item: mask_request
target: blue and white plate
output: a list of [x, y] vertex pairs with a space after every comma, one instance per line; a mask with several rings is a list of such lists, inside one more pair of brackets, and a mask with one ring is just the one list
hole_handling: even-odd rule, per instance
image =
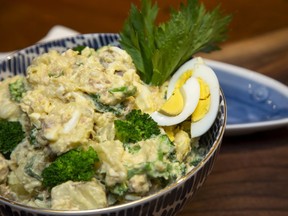
[[227, 103], [228, 116], [227, 120], [226, 133], [228, 135], [236, 135], [249, 133], [281, 127], [288, 126], [288, 87], [285, 85], [273, 79], [253, 71], [232, 65], [216, 61], [206, 60], [206, 63], [213, 68], [217, 75], [225, 96]]

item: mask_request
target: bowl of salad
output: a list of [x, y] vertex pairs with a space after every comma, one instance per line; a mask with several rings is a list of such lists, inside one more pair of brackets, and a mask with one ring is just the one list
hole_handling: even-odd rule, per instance
[[[222, 141], [226, 123], [226, 103], [216, 75], [201, 57], [192, 58], [193, 54], [199, 51], [215, 48], [215, 40], [224, 34], [223, 27], [228, 18], [220, 16], [218, 10], [208, 13], [195, 1], [188, 1], [186, 6], [182, 5], [181, 10], [173, 15], [171, 21], [156, 28], [151, 26], [140, 17], [157, 11], [157, 7], [151, 5], [151, 1], [143, 1], [142, 12], [133, 7], [121, 33], [100, 33], [79, 35], [34, 45], [17, 52], [0, 61], [0, 207], [1, 215], [164, 215], [175, 215], [192, 196], [205, 181], [211, 171]], [[191, 39], [185, 38], [177, 45], [181, 31], [167, 35], [164, 29], [171, 32], [174, 25], [180, 25], [192, 35], [211, 28], [213, 22], [214, 35], [206, 41], [189, 44]], [[185, 23], [192, 9], [197, 11], [192, 16], [207, 17], [199, 30], [195, 24]], [[148, 35], [137, 33], [138, 26], [147, 30]], [[168, 56], [169, 41], [174, 40]]]

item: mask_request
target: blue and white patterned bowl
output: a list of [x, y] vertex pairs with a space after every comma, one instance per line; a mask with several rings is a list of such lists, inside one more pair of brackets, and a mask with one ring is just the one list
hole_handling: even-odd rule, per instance
[[[182, 208], [193, 196], [198, 189], [202, 186], [212, 169], [215, 160], [219, 151], [223, 136], [226, 124], [226, 103], [222, 92], [221, 91], [219, 109], [217, 117], [213, 125], [207, 133], [201, 137], [200, 144], [207, 146], [208, 152], [203, 160], [189, 173], [176, 182], [162, 190], [154, 194], [133, 202], [105, 208], [101, 209], [77, 211], [65, 211], [46, 209], [35, 208], [22, 205], [8, 200], [0, 195], [0, 215], [3, 216], [56, 216], [64, 215], [85, 216], [89, 215], [98, 216], [124, 216], [151, 215], [172, 216], [179, 212]], [[31, 63], [32, 59], [46, 52], [51, 49], [55, 49], [61, 52], [80, 45], [87, 46], [97, 49], [102, 46], [110, 44], [118, 46], [119, 34], [102, 34], [93, 34], [79, 35], [72, 37], [34, 45], [25, 49], [19, 51], [0, 61], [0, 79], [2, 80], [8, 77], [18, 74], [25, 74], [27, 66]]]

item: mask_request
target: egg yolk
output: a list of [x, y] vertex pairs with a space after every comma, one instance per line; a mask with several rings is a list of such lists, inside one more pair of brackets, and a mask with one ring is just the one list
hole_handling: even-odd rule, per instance
[[181, 113], [183, 109], [184, 105], [184, 100], [181, 92], [180, 89], [175, 89], [172, 95], [162, 106], [159, 111], [161, 113], [168, 116], [175, 116]]
[[183, 109], [184, 105], [184, 100], [181, 92], [180, 89], [184, 84], [192, 75], [192, 70], [188, 70], [184, 73], [183, 73], [177, 81], [175, 85], [175, 87], [173, 93], [170, 97], [163, 105], [159, 111], [161, 113], [168, 116], [175, 116], [181, 113]]
[[[184, 84], [192, 75], [192, 70], [186, 70], [188, 71], [184, 72], [176, 82], [174, 91], [172, 95], [163, 105], [159, 111], [161, 113], [168, 116], [175, 116], [181, 113], [183, 109], [184, 105], [184, 100], [182, 95], [180, 89]], [[209, 87], [205, 81], [200, 78], [197, 78], [198, 81], [200, 85], [200, 98], [199, 100], [196, 108], [192, 114], [191, 117], [192, 122], [196, 122], [203, 118], [207, 113], [209, 111], [210, 105], [210, 94]]]
[[175, 131], [175, 126], [165, 126], [167, 127], [163, 127], [169, 139], [169, 140], [173, 142], [175, 139], [174, 133]]
[[192, 73], [192, 70], [187, 70], [187, 71], [183, 73], [177, 81], [174, 88], [176, 89], [180, 89], [184, 84], [192, 75], [193, 71]]
[[196, 108], [192, 114], [192, 119], [191, 117], [192, 122], [196, 122], [203, 118], [209, 110], [210, 106], [210, 94], [209, 87], [206, 83], [206, 82], [199, 78], [197, 78], [200, 85], [200, 99]]

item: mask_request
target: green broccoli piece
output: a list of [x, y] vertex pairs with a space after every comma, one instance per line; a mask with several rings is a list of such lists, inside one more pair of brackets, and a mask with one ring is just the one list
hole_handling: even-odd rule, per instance
[[22, 77], [18, 79], [14, 82], [9, 84], [9, 88], [10, 96], [11, 100], [18, 102], [20, 102], [20, 101], [22, 98], [25, 92], [27, 91], [24, 77]]
[[75, 181], [87, 181], [91, 180], [95, 173], [95, 166], [94, 168], [95, 163], [99, 161], [97, 153], [92, 147], [88, 147], [90, 148], [86, 151], [82, 149], [74, 149], [67, 152], [61, 155], [47, 167], [43, 170], [42, 174], [43, 182], [42, 182], [45, 187], [50, 188], [70, 180]]
[[114, 122], [116, 133], [116, 135], [117, 139], [118, 139], [124, 143], [135, 143], [139, 141], [148, 139], [154, 135], [158, 135], [160, 134], [160, 130], [156, 122], [151, 118], [149, 114], [145, 113], [142, 113], [141, 110], [132, 110], [131, 112], [126, 115], [124, 120], [117, 119]]
[[17, 121], [9, 121], [2, 119], [0, 119], [0, 151], [5, 157], [5, 158], [9, 159], [11, 153], [18, 144], [24, 139], [25, 135], [24, 130], [23, 132], [22, 125]]

